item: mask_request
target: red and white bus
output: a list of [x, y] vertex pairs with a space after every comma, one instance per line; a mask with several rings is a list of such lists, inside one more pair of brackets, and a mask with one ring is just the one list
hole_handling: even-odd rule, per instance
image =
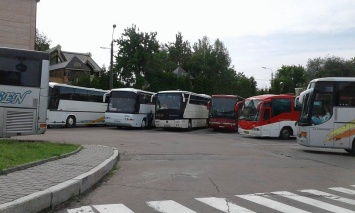
[[239, 123], [238, 133], [250, 136], [265, 137], [279, 137], [283, 139], [287, 139], [291, 136], [296, 136], [297, 132], [296, 123], [299, 119], [300, 115], [300, 109], [294, 107], [295, 96], [291, 94], [287, 94], [277, 95], [268, 94], [266, 95], [261, 95], [248, 98], [245, 100], [239, 119]]
[[241, 98], [235, 95], [212, 95], [212, 98], [208, 105], [209, 113], [209, 128], [213, 128], [214, 130], [218, 130], [224, 129], [233, 131], [237, 131], [238, 129], [238, 112], [243, 102], [239, 101]]

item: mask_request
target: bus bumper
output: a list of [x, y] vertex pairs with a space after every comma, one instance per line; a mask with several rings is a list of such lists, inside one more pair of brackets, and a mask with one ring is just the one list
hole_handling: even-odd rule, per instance
[[238, 133], [242, 135], [254, 137], [262, 137], [262, 135], [260, 129], [254, 129], [248, 130], [240, 128], [238, 128]]
[[159, 128], [188, 128], [188, 120], [155, 120], [155, 126]]

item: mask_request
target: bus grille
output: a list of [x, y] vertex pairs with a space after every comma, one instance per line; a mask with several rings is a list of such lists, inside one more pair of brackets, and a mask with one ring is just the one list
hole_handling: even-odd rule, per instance
[[31, 132], [33, 131], [34, 113], [35, 112], [27, 112], [11, 111], [7, 111], [6, 131], [9, 132]]

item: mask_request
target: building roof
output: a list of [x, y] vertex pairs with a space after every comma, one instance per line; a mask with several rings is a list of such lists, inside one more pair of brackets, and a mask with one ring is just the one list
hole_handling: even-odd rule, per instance
[[81, 60], [84, 63], [90, 66], [91, 66], [95, 73], [96, 72], [100, 72], [101, 70], [101, 69], [97, 64], [91, 57], [92, 56], [91, 53], [81, 53], [73, 52], [63, 51], [64, 56], [69, 60], [75, 56]]
[[191, 79], [195, 79], [190, 75], [188, 74], [189, 73], [182, 68], [183, 67], [177, 66], [179, 67], [172, 72], [178, 76], [178, 77], [182, 76], [186, 76], [189, 75], [190, 78]]
[[79, 70], [86, 71], [90, 72], [91, 71], [89, 67], [81, 61], [78, 57], [75, 56], [69, 60], [62, 63], [55, 64], [50, 66], [50, 70], [64, 69], [71, 70]]
[[62, 49], [60, 45], [58, 45], [46, 51], [49, 52], [51, 56], [58, 56], [61, 62], [57, 64], [51, 65], [51, 70], [62, 68], [63, 68], [75, 57], [81, 61], [82, 63], [86, 64], [86, 68], [90, 68], [94, 72], [99, 72], [102, 70], [101, 69], [97, 64], [91, 57], [91, 53], [82, 53], [74, 52], [64, 51], [60, 50]]

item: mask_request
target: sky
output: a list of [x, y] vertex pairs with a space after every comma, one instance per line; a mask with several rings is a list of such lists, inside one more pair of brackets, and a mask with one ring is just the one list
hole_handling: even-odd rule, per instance
[[[61, 45], [63, 51], [86, 53], [90, 52], [98, 65], [108, 67], [110, 63], [110, 50], [101, 48], [105, 47], [109, 48], [112, 39], [118, 39], [125, 30], [135, 24], [141, 32], [157, 32], [157, 40], [161, 43], [175, 42], [176, 33], [181, 32], [183, 39], [189, 41], [191, 46], [206, 35], [212, 44], [216, 39], [221, 40], [226, 47], [232, 60], [232, 64], [237, 72], [242, 72], [248, 77], [254, 77], [257, 82], [258, 88], [270, 87], [271, 73], [275, 73], [284, 65], [300, 65], [306, 67], [308, 60], [320, 57], [335, 56], [348, 60], [355, 57], [355, 0], [349, 0], [217, 0], [181, 0], [177, 1], [165, 0], [41, 0], [37, 5], [37, 29], [51, 40], [51, 47]], [[113, 32], [113, 24], [117, 25]]]

